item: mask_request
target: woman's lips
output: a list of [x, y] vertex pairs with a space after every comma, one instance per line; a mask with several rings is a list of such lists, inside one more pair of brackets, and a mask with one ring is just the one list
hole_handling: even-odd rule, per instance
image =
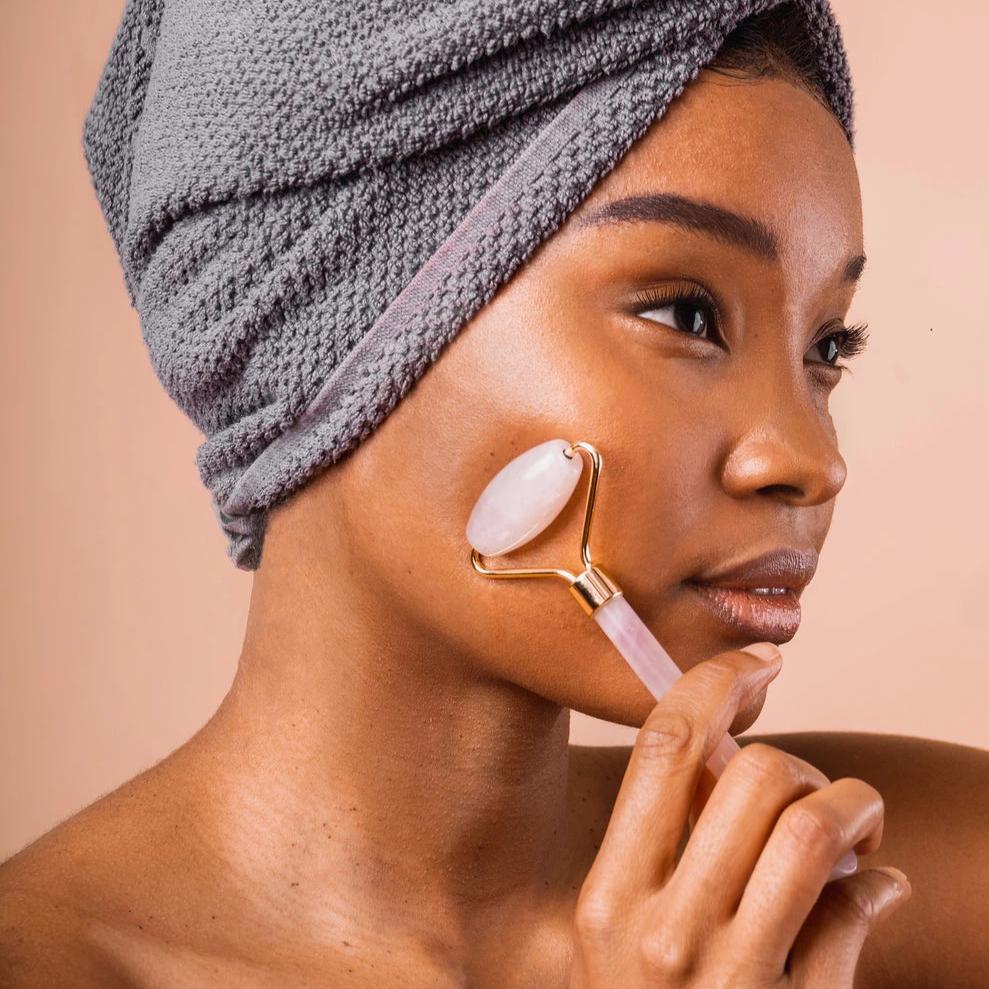
[[781, 644], [793, 638], [799, 628], [801, 613], [798, 591], [786, 588], [782, 594], [758, 594], [749, 589], [710, 585], [686, 580], [686, 585], [694, 591], [715, 617], [733, 629], [751, 637], [750, 641], [768, 641]]

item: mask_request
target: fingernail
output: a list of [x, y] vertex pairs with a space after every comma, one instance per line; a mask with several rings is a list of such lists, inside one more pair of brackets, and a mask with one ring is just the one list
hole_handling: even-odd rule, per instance
[[907, 898], [912, 892], [912, 887], [906, 875], [900, 870], [894, 867], [888, 866], [883, 866], [879, 870], [891, 877], [897, 884], [900, 888], [900, 898]]
[[755, 656], [765, 662], [773, 662], [780, 658], [782, 654], [778, 647], [774, 643], [768, 642], [759, 642], [746, 646], [743, 650]]

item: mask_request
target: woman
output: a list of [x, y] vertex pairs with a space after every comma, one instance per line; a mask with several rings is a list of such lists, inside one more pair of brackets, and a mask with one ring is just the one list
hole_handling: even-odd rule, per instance
[[[200, 459], [240, 563], [256, 570], [241, 663], [231, 690], [210, 722], [171, 756], [28, 846], [0, 871], [2, 984], [14, 986], [687, 986], [986, 986], [988, 757], [960, 746], [881, 736], [749, 736], [687, 829], [701, 768], [722, 733], [750, 728], [780, 667], [778, 645], [795, 634], [793, 600], [813, 573], [845, 475], [827, 401], [866, 335], [843, 324], [864, 262], [859, 188], [847, 130], [825, 93], [796, 8], [786, 6], [721, 26], [723, 45], [593, 189], [478, 310], [403, 396], [326, 471], [300, 467], [267, 516], [262, 539], [244, 504], [277, 475], [278, 456], [261, 471], [225, 474], [214, 443]], [[553, 436], [591, 441], [606, 458], [595, 521], [595, 544], [650, 627], [687, 673], [659, 704], [555, 582], [488, 582], [470, 570], [465, 521], [486, 480], [515, 454]], [[187, 295], [165, 298], [166, 272], [182, 285], [211, 285], [205, 272], [230, 260], [218, 247], [235, 214], [207, 208], [174, 223], [201, 228], [212, 249], [197, 259], [163, 221], [154, 243], [132, 237], [127, 249], [148, 266], [131, 285], [162, 377], [188, 410], [203, 399], [180, 376], [200, 325], [175, 320], [166, 346], [162, 311], [193, 311]], [[641, 728], [634, 749], [569, 747], [569, 709]], [[511, 559], [520, 566], [572, 561], [578, 524], [569, 513]], [[722, 576], [732, 586], [786, 587], [775, 613], [736, 593], [744, 609], [726, 615], [712, 586]], [[296, 231], [262, 224], [250, 251], [290, 250]], [[831, 865], [851, 847], [861, 856], [859, 874], [826, 884]], [[727, 569], [779, 549], [776, 571], [755, 567], [747, 581]], [[250, 457], [313, 432], [283, 424]], [[281, 208], [268, 199], [235, 204], [241, 215]], [[304, 347], [284, 345], [284, 367], [309, 359]], [[280, 300], [291, 321], [305, 308], [287, 292]], [[228, 361], [221, 373], [239, 384], [244, 367]], [[216, 437], [237, 424], [208, 421]]]

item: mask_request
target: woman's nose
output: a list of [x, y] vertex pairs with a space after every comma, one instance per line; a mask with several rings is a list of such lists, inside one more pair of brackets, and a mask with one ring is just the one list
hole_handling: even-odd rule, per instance
[[846, 464], [838, 449], [829, 417], [816, 408], [808, 396], [794, 394], [787, 401], [775, 387], [763, 390], [762, 397], [749, 396], [748, 414], [738, 418], [741, 429], [731, 446], [722, 468], [722, 483], [725, 490], [734, 497], [746, 497], [757, 493], [779, 498], [793, 505], [809, 506], [826, 502], [835, 497], [843, 486], [847, 473]]

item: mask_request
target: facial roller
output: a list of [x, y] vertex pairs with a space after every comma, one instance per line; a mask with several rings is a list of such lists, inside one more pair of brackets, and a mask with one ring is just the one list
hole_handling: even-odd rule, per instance
[[[593, 561], [588, 543], [598, 481], [603, 463], [600, 453], [591, 444], [554, 439], [537, 445], [513, 459], [491, 479], [476, 502], [467, 524], [467, 539], [472, 548], [471, 563], [477, 574], [496, 579], [555, 577], [566, 581], [570, 591], [587, 615], [593, 618], [654, 697], [659, 700], [683, 672], [631, 607], [618, 584]], [[578, 575], [561, 568], [523, 569], [489, 569], [482, 564], [482, 556], [502, 556], [532, 540], [549, 526], [569, 502], [583, 471], [583, 452], [591, 464], [580, 547], [583, 570]], [[741, 746], [726, 733], [705, 765], [717, 779]], [[857, 872], [858, 858], [851, 849], [838, 861], [828, 881]]]

